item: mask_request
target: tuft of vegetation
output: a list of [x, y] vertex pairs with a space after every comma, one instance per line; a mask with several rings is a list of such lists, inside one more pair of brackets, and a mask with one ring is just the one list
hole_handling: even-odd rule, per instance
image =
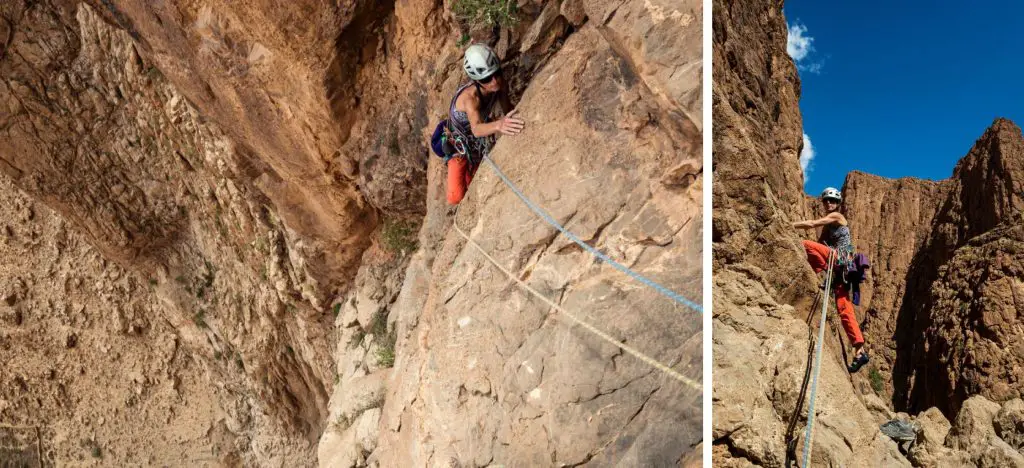
[[101, 458], [102, 456], [102, 452], [99, 446], [94, 446], [91, 451], [92, 456], [95, 458]]
[[341, 414], [335, 419], [335, 424], [338, 428], [342, 432], [350, 427], [352, 422], [345, 414]]
[[214, 358], [219, 361], [222, 359], [222, 354], [219, 350], [214, 352]]
[[204, 319], [205, 315], [204, 311], [200, 310], [200, 311], [196, 313], [193, 317], [193, 321], [195, 325], [201, 328], [208, 328], [208, 326]]
[[156, 286], [158, 283], [157, 279], [153, 278], [150, 278], [149, 280], [149, 284], [152, 286]]
[[384, 368], [390, 368], [394, 366], [395, 360], [395, 340], [393, 335], [386, 338], [385, 340], [378, 349], [376, 355], [378, 365]]
[[884, 379], [880, 372], [875, 367], [871, 367], [869, 371], [869, 378], [872, 389], [877, 393], [881, 393], [884, 389]]
[[384, 247], [391, 252], [402, 253], [409, 253], [415, 251], [418, 246], [416, 236], [417, 227], [414, 222], [407, 220], [385, 220], [381, 230], [381, 240]]
[[341, 304], [342, 303], [335, 303], [332, 309], [333, 315], [336, 319], [337, 318], [340, 312]]
[[469, 42], [471, 38], [469, 34], [467, 33], [463, 33], [460, 37], [456, 45], [460, 48], [465, 46]]
[[374, 340], [380, 344], [376, 352], [377, 364], [385, 368], [389, 368], [394, 366], [395, 358], [395, 349], [397, 338], [395, 331], [388, 333], [387, 328], [387, 315], [385, 311], [381, 310], [376, 313], [374, 319], [372, 327], [370, 331], [374, 336]]
[[387, 314], [385, 310], [380, 310], [375, 313], [370, 331], [375, 337], [380, 338], [384, 337], [387, 333]]
[[518, 23], [518, 5], [516, 0], [455, 0], [452, 5], [452, 13], [460, 20], [470, 25], [482, 25], [488, 27], [492, 27], [496, 25], [507, 27], [512, 27]]

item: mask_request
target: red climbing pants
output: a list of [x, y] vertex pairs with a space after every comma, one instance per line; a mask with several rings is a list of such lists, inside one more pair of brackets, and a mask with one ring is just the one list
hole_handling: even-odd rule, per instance
[[449, 160], [447, 164], [447, 200], [449, 204], [456, 205], [461, 202], [467, 191], [469, 185], [476, 171], [475, 165], [470, 171], [466, 157], [454, 157]]
[[[856, 319], [853, 305], [849, 297], [849, 293], [844, 285], [836, 284], [834, 289], [838, 311], [841, 319], [842, 325], [853, 345], [858, 346], [865, 342]], [[832, 249], [820, 243], [807, 240], [802, 240], [808, 260], [815, 272], [825, 271], [830, 253]]]

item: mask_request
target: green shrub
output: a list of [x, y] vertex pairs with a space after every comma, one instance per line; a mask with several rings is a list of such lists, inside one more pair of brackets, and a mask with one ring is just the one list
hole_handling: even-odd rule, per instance
[[417, 246], [416, 230], [417, 226], [411, 221], [395, 220], [386, 220], [381, 230], [381, 241], [386, 249], [393, 252], [412, 252], [416, 250]]
[[869, 378], [872, 389], [877, 393], [882, 393], [885, 387], [884, 384], [884, 379], [880, 372], [876, 369], [878, 368], [872, 367], [869, 372]]
[[517, 1], [511, 0], [455, 0], [452, 5], [452, 11], [458, 19], [472, 25], [481, 25], [489, 27], [497, 25], [508, 27], [514, 26], [518, 21], [517, 15], [518, 11]]
[[201, 328], [207, 328], [208, 326], [204, 319], [205, 315], [205, 311], [199, 311], [194, 315], [193, 320], [194, 324]]
[[397, 338], [396, 332], [387, 333], [387, 313], [382, 310], [375, 314], [370, 332], [374, 335], [374, 340], [381, 344], [376, 352], [377, 364], [386, 368], [393, 367], [395, 359], [395, 349]]
[[390, 368], [394, 366], [395, 358], [395, 340], [390, 337], [385, 337], [385, 341], [378, 349], [376, 355], [378, 365], [385, 368]]

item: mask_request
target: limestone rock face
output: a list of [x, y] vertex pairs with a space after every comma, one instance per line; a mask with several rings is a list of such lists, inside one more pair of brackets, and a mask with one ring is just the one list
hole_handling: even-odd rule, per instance
[[804, 217], [805, 211], [802, 176], [798, 158], [802, 145], [801, 118], [798, 105], [800, 86], [796, 68], [786, 53], [786, 24], [774, 1], [730, 2], [714, 2], [713, 21], [714, 61], [713, 102], [715, 180], [713, 186], [713, 240], [715, 247], [714, 263], [716, 270], [733, 263], [744, 263], [778, 273], [768, 280], [779, 289], [801, 287], [800, 281], [790, 282], [795, 278], [809, 279], [807, 271], [801, 263], [802, 250], [789, 223]]
[[[843, 189], [845, 213], [850, 223], [856, 249], [866, 254], [871, 261], [870, 280], [862, 286], [861, 303], [857, 310], [863, 333], [872, 337], [890, 337], [895, 334], [899, 323], [897, 311], [903, 306], [907, 295], [907, 277], [918, 254], [928, 241], [936, 214], [949, 189], [949, 183], [906, 178], [893, 180], [860, 172], [852, 172], [847, 177]], [[897, 340], [873, 339], [871, 348], [873, 367], [884, 375], [891, 375], [897, 356]], [[886, 378], [884, 395], [891, 395], [893, 390], [891, 381]], [[866, 385], [867, 380], [857, 379]]]
[[[700, 316], [599, 262], [537, 218], [486, 165], [481, 168], [457, 216], [445, 218], [444, 237], [425, 246], [411, 262], [405, 279], [410, 289], [397, 297], [397, 356], [381, 418], [381, 439], [367, 462], [388, 466], [532, 465], [593, 463], [653, 466], [676, 464], [699, 443], [699, 391], [673, 380], [571, 322], [515, 284], [448, 226], [454, 221], [502, 265], [539, 292], [613, 336], [619, 336], [689, 377], [700, 380]], [[700, 193], [703, 186], [699, 163], [691, 160], [689, 178], [666, 177], [699, 153], [699, 131], [673, 103], [685, 97], [658, 83], [662, 68], [639, 68], [637, 57], [619, 45], [635, 43], [633, 33], [646, 27], [638, 20], [632, 24], [610, 23], [611, 31], [586, 26], [575, 32], [524, 92], [519, 105], [530, 123], [558, 121], [560, 126], [530, 125], [521, 136], [501, 139], [492, 155], [505, 175], [570, 231], [621, 262], [695, 301], [700, 301]], [[654, 25], [689, 34], [690, 23], [673, 20], [673, 11], [665, 11], [666, 19]], [[435, 199], [428, 206], [427, 223], [448, 211]], [[589, 18], [611, 16], [602, 5], [586, 4]], [[629, 1], [621, 7], [635, 12], [642, 3]], [[421, 286], [416, 278], [429, 270], [429, 281]], [[647, 18], [619, 11], [614, 18]], [[696, 3], [685, 14], [700, 13]]]
[[[814, 464], [888, 466], [1017, 466], [1016, 403], [1002, 403], [1020, 397], [1019, 294], [1021, 176], [1024, 165], [1024, 142], [1018, 126], [998, 118], [957, 166], [951, 178], [944, 181], [890, 180], [854, 171], [846, 178], [844, 205], [858, 251], [867, 253], [873, 263], [858, 312], [873, 363], [852, 377], [840, 366], [842, 336], [828, 329], [817, 397]], [[804, 233], [792, 229], [789, 223], [821, 214], [817, 201], [804, 193], [797, 159], [801, 135], [796, 71], [786, 53], [786, 25], [779, 2], [716, 2], [713, 14], [715, 63], [714, 100], [714, 258], [715, 274], [714, 361], [716, 372], [713, 425], [716, 463], [726, 466], [782, 466], [786, 459], [786, 426], [797, 407], [797, 398], [808, 361], [808, 340], [821, 310], [809, 307], [818, 290], [799, 243]], [[878, 424], [896, 418], [917, 419], [924, 429], [907, 454], [880, 433]], [[796, 440], [802, 444], [807, 407], [798, 414]]]
[[[912, 400], [915, 405], [935, 405], [954, 411], [958, 410], [960, 403], [971, 396], [980, 394], [994, 401], [1004, 401], [1021, 397], [1024, 392], [1024, 383], [1020, 379], [1024, 363], [1024, 333], [1019, 326], [1024, 319], [1020, 297], [1024, 290], [1024, 266], [1024, 227], [1013, 221], [973, 238], [954, 252], [953, 257], [939, 270], [939, 278], [933, 283], [928, 302], [932, 305], [931, 313], [921, 318], [928, 324], [919, 346], [928, 350], [919, 354], [921, 361], [915, 364], [915, 376]], [[939, 398], [930, 392], [943, 392], [947, 397]]]
[[200, 457], [222, 464], [255, 463], [250, 447], [271, 448], [282, 463], [302, 463], [306, 449], [282, 434], [268, 434], [253, 430], [266, 420], [257, 409], [258, 404], [236, 397], [246, 387], [246, 375], [236, 368], [233, 357], [212, 349], [205, 355], [191, 349], [170, 318], [175, 314], [159, 296], [162, 286], [151, 284], [148, 278], [108, 260], [59, 215], [13, 186], [8, 179], [0, 177], [0, 352], [4, 362], [0, 376], [0, 439], [4, 439], [2, 461], [21, 466], [51, 466], [89, 462], [98, 453], [105, 465], [124, 466], [141, 463], [153, 465], [182, 465]]
[[[725, 269], [715, 277], [713, 348], [715, 372], [713, 436], [716, 444], [725, 448], [715, 462], [728, 466], [786, 466], [786, 425], [796, 408], [805, 367], [808, 344], [808, 327], [791, 305], [776, 303], [758, 272], [741, 272]], [[811, 462], [816, 465], [847, 466], [864, 463], [870, 466], [909, 466], [909, 462], [901, 456], [896, 444], [878, 431], [878, 423], [867, 406], [867, 402], [854, 390], [843, 365], [831, 354], [824, 358], [817, 394], [816, 424]], [[802, 450], [805, 420], [802, 416], [796, 432], [797, 454]]]
[[[0, 291], [0, 334], [15, 333], [31, 321], [29, 336], [64, 346], [61, 363], [73, 361], [75, 350], [103, 339], [93, 323], [102, 323], [116, 355], [136, 354], [126, 386], [151, 413], [101, 416], [119, 432], [97, 431], [92, 442], [108, 464], [131, 464], [135, 445], [153, 449], [152, 464], [180, 464], [164, 440], [138, 445], [131, 436], [138, 424], [178, 433], [192, 460], [213, 452], [228, 466], [336, 466], [466, 462], [675, 464], [692, 462], [700, 435], [699, 391], [685, 387], [576, 327], [514, 287], [451, 231], [452, 217], [443, 202], [444, 170], [423, 142], [461, 80], [462, 34], [494, 45], [528, 128], [521, 137], [502, 139], [493, 156], [527, 193], [585, 241], [698, 303], [701, 299], [701, 2], [574, 0], [521, 3], [518, 25], [487, 29], [451, 17], [450, 2], [291, 1], [15, 1], [0, 6], [0, 175], [31, 209], [2, 214], [17, 247], [4, 257], [48, 258], [20, 239], [46, 208], [95, 251], [73, 287], [58, 288], [65, 276], [14, 283]], [[593, 259], [533, 216], [483, 168], [459, 214], [466, 228], [522, 279], [618, 338], [700, 382], [700, 317]], [[29, 375], [45, 353], [35, 347], [13, 376], [0, 375], [32, 395], [61, 395], [61, 388], [86, 389], [92, 380]], [[46, 462], [80, 465], [80, 432], [67, 429]], [[95, 392], [61, 411], [47, 407], [56, 427], [73, 428]], [[31, 415], [30, 401], [5, 395], [0, 406], [20, 422]], [[95, 284], [103, 309], [78, 308], [81, 284]], [[27, 310], [45, 303], [70, 313], [47, 316], [52, 333]], [[101, 260], [127, 282], [115, 288], [92, 263]], [[149, 353], [123, 336], [160, 344]], [[102, 358], [91, 352], [80, 357], [86, 367]], [[209, 410], [211, 421], [193, 418], [192, 410]], [[84, 432], [97, 420], [79, 421]]]
[[[0, 169], [17, 189], [46, 204], [107, 259], [139, 276], [161, 305], [148, 320], [169, 325], [183, 354], [204, 364], [209, 379], [233, 391], [244, 422], [227, 425], [235, 435], [253, 438], [242, 460], [292, 464], [307, 458], [321, 429], [329, 395], [323, 383], [331, 380], [330, 322], [322, 314], [331, 289], [342, 285], [345, 277], [326, 275], [316, 266], [319, 244], [289, 226], [257, 181], [263, 172], [258, 158], [190, 104], [140, 50], [134, 32], [107, 22], [95, 7], [79, 2], [7, 2], [0, 9], [12, 28], [1, 62], [0, 102], [6, 112], [0, 113]], [[139, 330], [138, 317], [147, 315], [129, 308], [116, 312], [118, 331]]]
[[[958, 164], [951, 179], [941, 182], [950, 187], [932, 224], [928, 240], [917, 253], [907, 276], [907, 299], [898, 311], [896, 340], [899, 344], [893, 378], [894, 404], [916, 410], [936, 405], [948, 415], [957, 413], [961, 402], [973, 394], [981, 393], [996, 401], [1003, 401], [1020, 395], [1018, 360], [1021, 351], [1012, 345], [993, 354], [993, 345], [1018, 334], [1013, 324], [1019, 323], [1012, 293], [1022, 277], [1011, 265], [1015, 249], [1003, 250], [1021, 239], [1013, 227], [1020, 224], [1024, 193], [1021, 188], [1024, 172], [1024, 138], [1019, 127], [1006, 119], [997, 119]], [[967, 354], [973, 355], [968, 361], [957, 363], [953, 375], [943, 375], [934, 365]], [[942, 329], [954, 323], [963, 324], [962, 338], [952, 338], [952, 331]], [[1014, 375], [1005, 379], [988, 379], [982, 375]], [[969, 349], [975, 339], [982, 339], [977, 351]], [[975, 366], [984, 367], [984, 372], [970, 371]], [[935, 400], [940, 393], [953, 398]], [[988, 318], [979, 321], [978, 313]], [[996, 360], [982, 364], [973, 362]], [[984, 338], [969, 338], [981, 334]]]

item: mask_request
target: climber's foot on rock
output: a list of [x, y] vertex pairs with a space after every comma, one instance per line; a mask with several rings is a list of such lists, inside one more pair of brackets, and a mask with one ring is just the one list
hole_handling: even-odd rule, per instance
[[851, 373], [855, 373], [862, 367], [870, 361], [866, 353], [860, 352], [849, 366], [847, 370]]

